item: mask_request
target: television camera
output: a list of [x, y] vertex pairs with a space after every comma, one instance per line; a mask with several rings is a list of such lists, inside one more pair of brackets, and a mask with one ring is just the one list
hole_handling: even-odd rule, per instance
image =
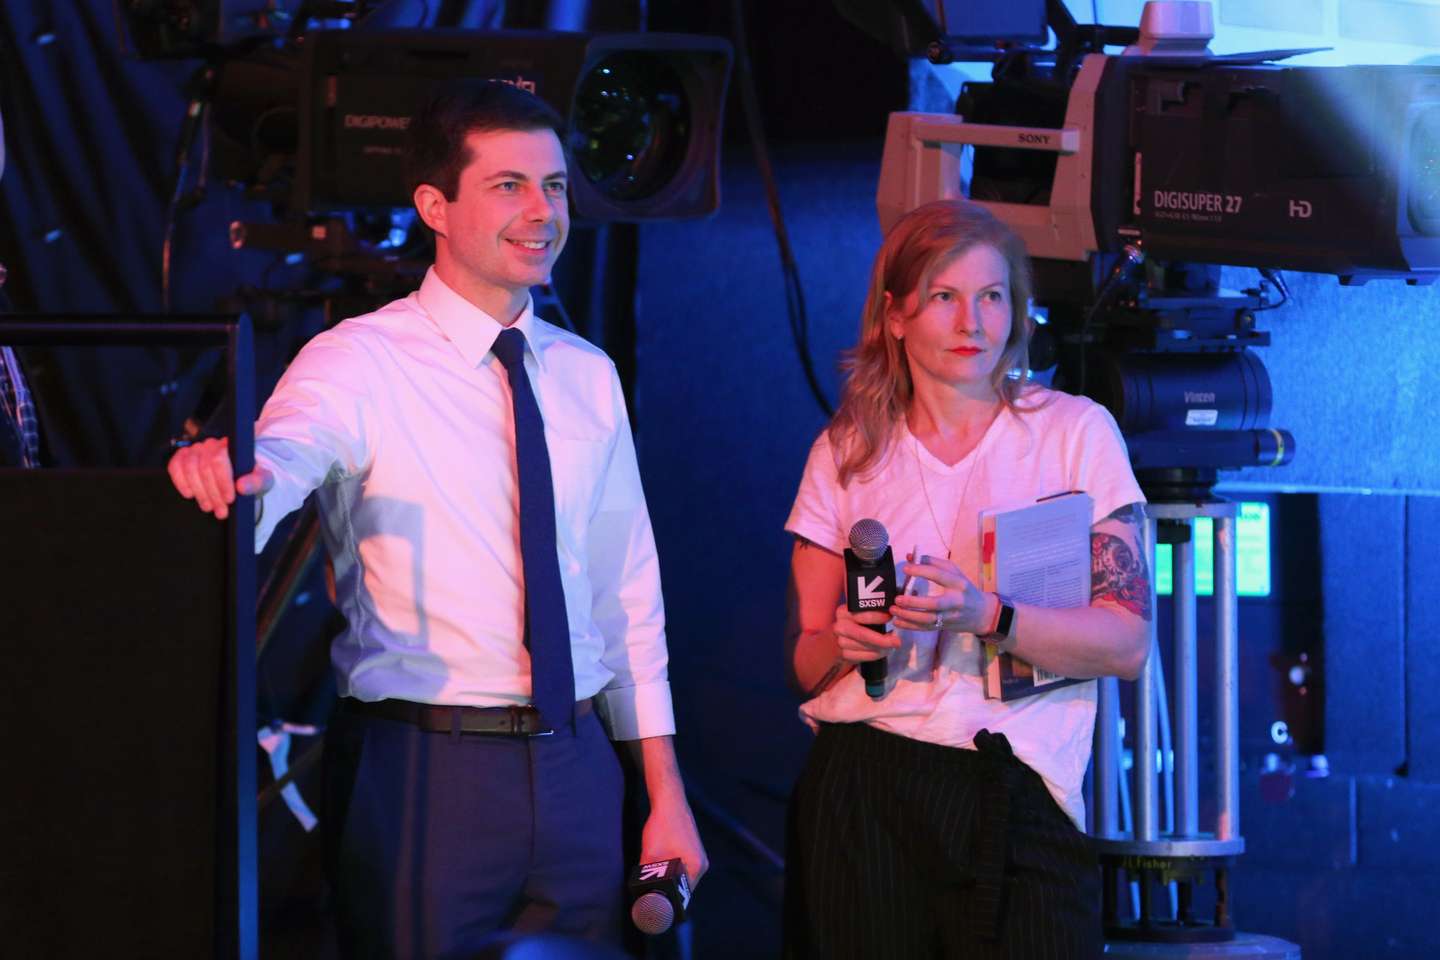
[[[1000, 31], [957, 36], [938, 29], [917, 33], [913, 4], [896, 6], [932, 62], [994, 61], [991, 82], [965, 82], [954, 114], [897, 113], [890, 118], [877, 203], [882, 230], [922, 202], [963, 196], [988, 208], [1025, 240], [1034, 260], [1037, 305], [1049, 311], [1031, 356], [1038, 370], [1054, 367], [1057, 388], [1090, 396], [1110, 408], [1126, 437], [1138, 480], [1153, 501], [1195, 502], [1208, 499], [1220, 469], [1284, 465], [1295, 453], [1294, 437], [1270, 426], [1271, 380], [1253, 348], [1269, 345], [1269, 333], [1256, 328], [1256, 313], [1279, 305], [1287, 295], [1280, 269], [1328, 273], [1351, 285], [1388, 277], [1428, 285], [1440, 272], [1440, 68], [1423, 66], [1284, 67], [1278, 64], [1303, 49], [1215, 57], [1207, 48], [1213, 32], [1208, 2], [1148, 3], [1139, 29], [1077, 24], [1059, 0], [1044, 5], [1057, 45], [1044, 51], [1018, 4]], [[1257, 286], [1240, 292], [1220, 288], [1221, 266], [1257, 268]], [[941, 1], [936, 14], [963, 12], [975, 6]]]
[[[571, 215], [582, 223], [705, 217], [718, 210], [720, 129], [732, 50], [725, 38], [693, 35], [471, 29], [496, 18], [481, 15], [482, 0], [452, 0], [423, 8], [425, 28], [394, 27], [402, 0], [138, 0], [126, 8], [132, 41], [143, 58], [205, 57], [186, 88], [190, 103], [176, 152], [173, 196], [184, 207], [180, 185], [204, 117], [209, 117], [209, 175], [243, 187], [247, 198], [269, 201], [275, 221], [232, 225], [231, 245], [306, 255], [313, 269], [349, 277], [355, 290], [341, 314], [359, 313], [417, 285], [425, 264], [415, 256], [428, 238], [415, 226], [401, 177], [401, 144], [412, 115], [429, 89], [450, 78], [469, 77], [509, 82], [537, 94], [571, 123]], [[342, 293], [319, 297], [330, 307]]]

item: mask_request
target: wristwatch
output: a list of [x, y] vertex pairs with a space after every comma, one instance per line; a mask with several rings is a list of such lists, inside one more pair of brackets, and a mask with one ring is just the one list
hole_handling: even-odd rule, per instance
[[980, 640], [993, 644], [999, 644], [1008, 638], [1011, 630], [1015, 613], [1015, 608], [1011, 600], [1003, 595], [997, 594], [1000, 605], [1000, 610], [994, 629], [989, 633], [979, 635]]

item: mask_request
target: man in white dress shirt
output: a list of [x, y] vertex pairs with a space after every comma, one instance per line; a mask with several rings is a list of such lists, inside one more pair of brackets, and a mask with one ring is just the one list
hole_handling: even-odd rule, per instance
[[[642, 839], [642, 862], [682, 856], [694, 881], [707, 865], [676, 767], [658, 565], [623, 398], [613, 366], [599, 349], [533, 317], [528, 289], [547, 279], [569, 231], [562, 119], [539, 99], [502, 83], [451, 81], [433, 94], [408, 131], [407, 176], [419, 214], [436, 237], [436, 261], [417, 293], [317, 336], [296, 356], [256, 425], [256, 470], [235, 480], [223, 440], [209, 440], [176, 453], [169, 470], [179, 491], [222, 519], [237, 494], [259, 496], [256, 547], [315, 489], [347, 629], [332, 646], [342, 702], [327, 733], [322, 821], [342, 947], [348, 958], [460, 957], [500, 929], [552, 930], [600, 940], [616, 937], [624, 871], [618, 842], [622, 778], [607, 738], [627, 742], [643, 770], [652, 809]], [[539, 626], [547, 615], [569, 641], [562, 674], [544, 657]], [[563, 703], [540, 712], [542, 676], [562, 676]], [[521, 525], [526, 505], [553, 498], [554, 544], [533, 509]], [[534, 550], [536, 528], [545, 530], [548, 550]]]

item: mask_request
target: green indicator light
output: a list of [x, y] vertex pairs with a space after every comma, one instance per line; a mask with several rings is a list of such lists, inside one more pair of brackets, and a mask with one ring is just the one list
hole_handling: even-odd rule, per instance
[[[1237, 578], [1238, 594], [1242, 596], [1267, 596], [1271, 593], [1270, 536], [1269, 505], [1264, 503], [1241, 503], [1237, 524]], [[1208, 518], [1200, 518], [1194, 521], [1196, 595], [1214, 595], [1213, 521]], [[1156, 570], [1157, 594], [1169, 595], [1173, 592], [1172, 571], [1172, 547], [1167, 544], [1157, 545]]]

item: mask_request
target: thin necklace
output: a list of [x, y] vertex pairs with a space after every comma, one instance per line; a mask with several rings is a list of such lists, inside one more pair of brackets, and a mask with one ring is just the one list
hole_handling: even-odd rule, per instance
[[[939, 523], [930, 497], [928, 493], [928, 488], [925, 478], [926, 468], [916, 448], [914, 453], [921, 480], [922, 490], [934, 525], [941, 542], [946, 548], [946, 560], [953, 560], [952, 541], [947, 540]], [[967, 473], [966, 478], [959, 501], [959, 509], [963, 509], [964, 500], [978, 459], [978, 449], [980, 444], [978, 442], [972, 452], [974, 456], [971, 466]], [[911, 435], [917, 446], [921, 445], [919, 438], [912, 433]], [[915, 562], [919, 562], [919, 558], [915, 558]]]
[[[913, 451], [920, 475], [922, 489], [932, 521], [942, 544], [947, 548], [946, 559], [953, 560], [953, 541], [946, 539], [933, 507], [925, 478], [926, 468], [919, 456], [918, 447], [922, 445], [919, 437], [910, 431], [907, 422], [907, 430], [915, 442], [917, 449]], [[957, 515], [958, 523], [958, 510], [963, 510], [965, 498], [979, 458], [978, 451], [989, 432], [988, 426], [968, 455], [973, 457], [959, 500]]]
[[[950, 544], [944, 537], [934, 511], [933, 505], [929, 497], [925, 479], [925, 468], [916, 450], [915, 454], [925, 498], [933, 523], [941, 542], [947, 548], [946, 559], [952, 559], [952, 550]], [[912, 558], [912, 562], [920, 562], [920, 557]], [[919, 442], [917, 437], [915, 442]]]

